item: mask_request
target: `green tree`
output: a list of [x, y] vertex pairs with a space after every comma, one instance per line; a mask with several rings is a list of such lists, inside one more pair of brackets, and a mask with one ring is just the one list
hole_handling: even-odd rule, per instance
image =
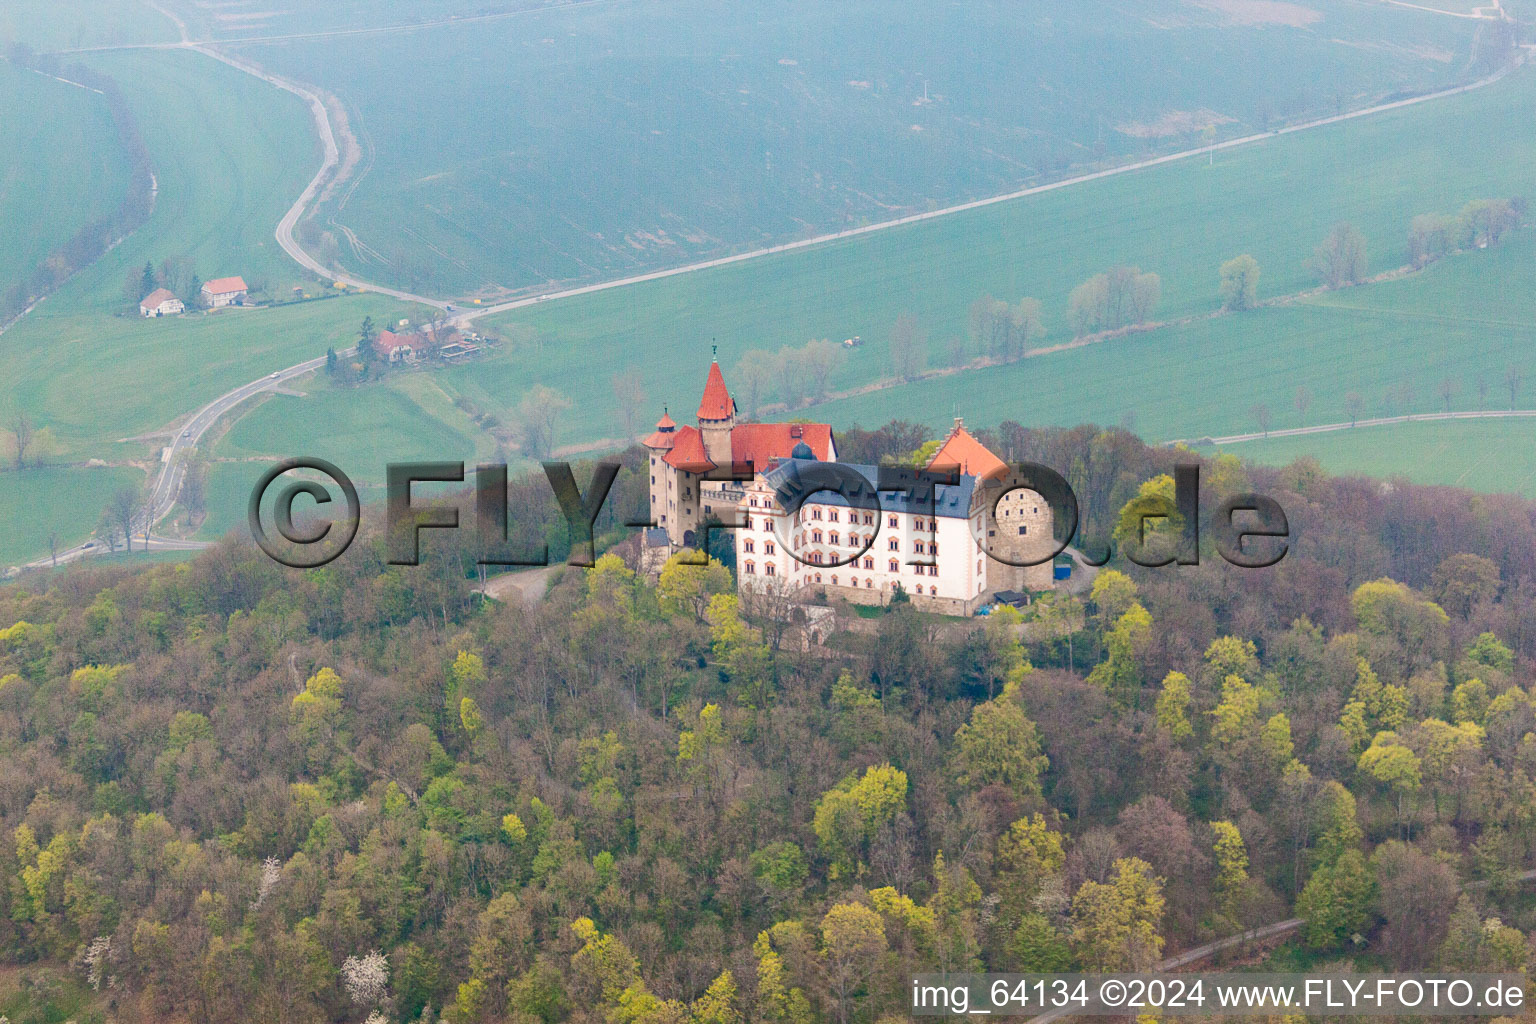
[[860, 856], [867, 842], [905, 811], [908, 780], [906, 773], [886, 763], [867, 769], [860, 777], [850, 775], [820, 798], [814, 812], [812, 826], [822, 848], [831, 859], [834, 878], [858, 868]]
[[1217, 821], [1210, 824], [1215, 835], [1214, 852], [1216, 863], [1216, 885], [1217, 897], [1227, 917], [1235, 923], [1239, 923], [1240, 905], [1249, 879], [1248, 872], [1249, 859], [1244, 841], [1237, 826], [1228, 821]]
[[1258, 280], [1260, 276], [1260, 269], [1256, 260], [1250, 255], [1244, 254], [1224, 262], [1220, 268], [1220, 293], [1224, 308], [1235, 311], [1247, 310], [1256, 305]]
[[1193, 728], [1188, 715], [1191, 699], [1191, 688], [1189, 679], [1180, 672], [1170, 671], [1163, 681], [1163, 685], [1155, 704], [1155, 720], [1158, 727], [1177, 743], [1193, 736]]
[[1153, 876], [1150, 865], [1135, 857], [1115, 860], [1115, 874], [1107, 884], [1086, 880], [1073, 897], [1071, 909], [1072, 947], [1081, 966], [1089, 971], [1143, 971], [1158, 961], [1164, 942], [1159, 929], [1165, 905], [1161, 881]]
[[841, 1024], [847, 1024], [853, 1001], [863, 989], [888, 946], [882, 919], [875, 911], [859, 903], [839, 903], [830, 909], [821, 921], [822, 949], [830, 990], [837, 1000], [838, 1018]]
[[674, 555], [665, 563], [659, 577], [657, 591], [663, 610], [670, 614], [691, 614], [698, 623], [706, 622], [711, 599], [718, 594], [725, 594], [734, 589], [730, 572], [719, 560], [712, 558], [702, 561], [699, 552], [683, 551]]
[[1010, 693], [978, 705], [973, 709], [970, 721], [960, 726], [956, 733], [953, 758], [957, 781], [964, 786], [975, 790], [990, 785], [1002, 785], [1022, 800], [1040, 796], [1039, 776], [1050, 764], [1041, 750], [1038, 730]]
[[1334, 863], [1321, 865], [1308, 881], [1297, 900], [1296, 913], [1304, 919], [1302, 938], [1313, 949], [1334, 949], [1342, 947], [1352, 936], [1365, 930], [1374, 907], [1377, 889], [1373, 871], [1359, 850], [1350, 849], [1343, 852]]

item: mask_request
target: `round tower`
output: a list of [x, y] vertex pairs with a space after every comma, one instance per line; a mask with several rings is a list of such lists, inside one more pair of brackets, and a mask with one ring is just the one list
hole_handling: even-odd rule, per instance
[[735, 425], [735, 403], [728, 391], [717, 361], [712, 359], [697, 416], [698, 428], [703, 439], [707, 457], [718, 467], [728, 470], [732, 463], [731, 433]]

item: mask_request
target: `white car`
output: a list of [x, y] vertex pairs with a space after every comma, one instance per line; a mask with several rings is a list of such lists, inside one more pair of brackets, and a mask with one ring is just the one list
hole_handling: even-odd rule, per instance
[[275, 379], [280, 376], [280, 372], [274, 372], [269, 375], [270, 379]]

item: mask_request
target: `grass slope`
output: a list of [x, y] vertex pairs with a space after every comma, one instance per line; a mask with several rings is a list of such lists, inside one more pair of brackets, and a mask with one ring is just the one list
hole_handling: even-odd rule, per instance
[[144, 482], [144, 473], [130, 467], [48, 467], [20, 472], [11, 471], [0, 473], [0, 507], [5, 509], [5, 529], [0, 530], [0, 568], [47, 555], [49, 531], [57, 531], [61, 539], [60, 548], [68, 547], [87, 536], [96, 525], [103, 509], [118, 488]]
[[1508, 492], [1536, 498], [1536, 420], [1510, 419], [1409, 423], [1298, 437], [1277, 438], [1220, 446], [1219, 451], [1258, 463], [1283, 465], [1301, 456], [1314, 456], [1331, 475], [1357, 474], [1378, 477], [1402, 477], [1416, 483], [1449, 485], [1490, 493]]
[[[1214, 166], [1188, 160], [816, 248], [517, 310], [488, 324], [491, 330], [545, 334], [543, 347], [510, 345], [494, 359], [444, 374], [445, 385], [489, 409], [509, 407], [536, 382], [551, 385], [576, 399], [565, 430], [568, 439], [617, 435], [607, 375], [621, 371], [639, 376], [655, 404], [691, 409], [712, 339], [719, 339], [726, 372], [744, 350], [859, 334], [866, 339], [833, 383], [842, 390], [886, 376], [888, 332], [898, 313], [911, 310], [926, 330], [935, 360], [965, 330], [968, 305], [983, 292], [1010, 299], [1029, 294], [1045, 301], [1052, 342], [1069, 340], [1063, 322], [1068, 292], [1084, 278], [1115, 263], [1134, 263], [1163, 276], [1162, 318], [1202, 313], [1217, 307], [1217, 266], [1235, 253], [1250, 252], [1262, 266], [1261, 294], [1288, 294], [1314, 284], [1308, 261], [1332, 223], [1354, 220], [1369, 239], [1371, 267], [1381, 269], [1406, 263], [1406, 225], [1417, 212], [1455, 209], [1471, 197], [1536, 192], [1536, 139], [1525, 127], [1536, 112], [1536, 72], [1528, 69], [1475, 93], [1280, 138], [1217, 155]], [[838, 421], [949, 415], [943, 389], [984, 400], [998, 371], [829, 408]], [[1032, 359], [1013, 372], [1029, 380], [1050, 376], [1046, 361]], [[572, 362], [603, 369], [573, 376]], [[1074, 386], [1097, 387], [1093, 377], [1073, 376]], [[1267, 322], [1245, 325], [1244, 333], [1270, 330]], [[1223, 325], [1199, 328], [1219, 334], [1233, 328]], [[1015, 406], [1015, 415], [1034, 416], [1027, 406]], [[1206, 357], [1224, 358], [1219, 345]]]
[[[551, 9], [525, 17], [417, 32], [362, 34], [241, 47], [241, 52], [303, 80], [320, 82], [345, 100], [367, 152], [359, 177], [324, 213], [357, 233], [370, 249], [355, 250], [335, 231], [346, 265], [382, 281], [452, 294], [493, 285], [516, 288], [612, 278], [1005, 192], [1083, 167], [1199, 144], [1211, 119], [1222, 136], [1245, 134], [1289, 119], [1332, 114], [1384, 95], [1430, 89], [1464, 77], [1476, 23], [1407, 9], [1335, 0], [1290, 7], [1247, 5], [1264, 17], [1299, 14], [1321, 18], [1304, 28], [1257, 23], [1183, 0], [982, 2], [968, 4], [787, 1], [767, 8], [718, 0], [638, 1]], [[387, 7], [358, 20], [360, 25], [395, 20]]]
[[[448, 458], [430, 430], [407, 448], [402, 433], [419, 429], [398, 402], [453, 433], [444, 397], [502, 414], [535, 383], [546, 383], [572, 398], [559, 442], [617, 437], [622, 431], [611, 393], [614, 374], [638, 376], [654, 410], [665, 403], [688, 417], [697, 400], [712, 336], [721, 338], [727, 380], [742, 349], [859, 333], [867, 339], [840, 374], [839, 386], [866, 383], [886, 374], [885, 331], [900, 310], [917, 312], [937, 350], [965, 327], [966, 308], [978, 293], [1043, 296], [1049, 304], [1057, 342], [1066, 292], [1086, 275], [1118, 261], [1135, 262], [1164, 275], [1163, 315], [1200, 314], [1216, 308], [1216, 265], [1236, 252], [1252, 251], [1264, 266], [1264, 293], [1309, 288], [1311, 250], [1333, 222], [1346, 216], [1363, 226], [1377, 268], [1403, 263], [1407, 221], [1418, 211], [1455, 209], [1469, 197], [1531, 192], [1536, 141], [1521, 128], [1536, 107], [1536, 74], [1525, 72], [1480, 92], [1219, 154], [1214, 168], [1192, 160], [801, 252], [526, 308], [489, 325], [510, 338], [494, 357], [432, 374], [439, 393], [417, 402], [399, 377], [389, 388], [390, 420], [379, 422], [377, 388], [317, 396], [310, 412], [265, 407], [239, 426], [218, 454], [293, 454], [324, 428], [340, 464], [363, 479], [380, 479], [383, 448], [429, 458]], [[1148, 438], [1191, 437], [1253, 430], [1248, 409], [1267, 402], [1281, 423], [1297, 386], [1313, 391], [1313, 418], [1342, 419], [1344, 394], [1358, 389], [1373, 410], [1406, 377], [1426, 409], [1441, 378], [1454, 375], [1464, 402], [1480, 372], [1497, 385], [1508, 362], [1518, 362], [1536, 380], [1532, 235], [1520, 233], [1495, 250], [1456, 257], [1408, 279], [1072, 349], [1006, 366], [942, 377], [795, 411], [843, 426], [909, 417], [940, 428], [956, 412], [984, 424], [1012, 417], [1028, 423], [1118, 422], [1129, 412]]]
[[1271, 408], [1275, 428], [1303, 425], [1293, 405], [1298, 387], [1312, 395], [1306, 424], [1347, 420], [1346, 395], [1360, 393], [1365, 417], [1440, 410], [1440, 382], [1452, 380], [1454, 409], [1477, 408], [1479, 377], [1487, 385], [1490, 405], [1508, 404], [1501, 392], [1506, 368], [1514, 364], [1527, 381], [1536, 381], [1536, 229], [1512, 234], [1496, 249], [1458, 255], [1411, 276], [1285, 304], [1120, 338], [998, 367], [919, 382], [813, 408], [812, 412], [835, 423], [879, 423], [899, 414], [939, 427], [956, 413], [982, 424], [1009, 418], [1033, 425], [1132, 421], [1136, 430], [1149, 439], [1196, 438], [1259, 430], [1251, 409], [1261, 403]]
[[119, 0], [7, 0], [0, 8], [0, 45], [20, 42], [38, 50], [47, 50], [112, 45], [170, 42], [178, 38], [173, 23], [143, 3]]
[[119, 438], [158, 429], [235, 385], [355, 340], [357, 325], [366, 314], [383, 323], [402, 313], [401, 303], [367, 296], [262, 310], [144, 321], [132, 314], [138, 298], [128, 298], [124, 283], [138, 280], [143, 263], [173, 258], [190, 260], [202, 279], [236, 273], [286, 299], [291, 285], [306, 279], [276, 244], [272, 229], [320, 163], [307, 112], [297, 98], [198, 53], [170, 51], [134, 51], [90, 56], [91, 64], [118, 80], [138, 118], [160, 182], [156, 210], [145, 226], [0, 337], [0, 376], [8, 382], [0, 397], [0, 420], [24, 409], [40, 424], [52, 426], [70, 455], [122, 456], [111, 444]]
[[126, 192], [131, 175], [105, 101], [96, 94], [0, 60], [0, 108], [15, 112], [47, 112], [47, 116], [11, 116], [0, 118], [0, 151], [9, 155], [0, 171], [0, 290], [27, 276], [55, 249], [82, 228], [114, 213]]

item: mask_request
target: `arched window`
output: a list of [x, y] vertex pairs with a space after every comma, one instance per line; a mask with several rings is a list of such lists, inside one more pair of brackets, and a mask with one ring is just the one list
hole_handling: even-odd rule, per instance
[[744, 529], [753, 529], [753, 519], [749, 516], [745, 518], [744, 525]]
[[823, 520], [822, 511], [819, 507], [812, 509], [812, 518], [815, 520]]
[[874, 569], [874, 559], [870, 556], [866, 556], [863, 561], [863, 568], [868, 569]]
[[821, 551], [817, 551], [812, 553], [812, 561], [816, 564], [823, 564], [823, 555]]
[[899, 563], [896, 559], [891, 559], [888, 564], [888, 571], [894, 573], [899, 572]]
[[750, 553], [754, 551], [754, 541], [749, 538], [743, 540], [743, 550]]
[[755, 563], [749, 560], [744, 563], [744, 569], [747, 574], [755, 574]]
[[894, 528], [898, 526], [898, 519], [896, 515], [890, 515], [888, 518], [888, 527]]
[[891, 551], [900, 551], [899, 540], [893, 537], [888, 540], [888, 549]]
[[812, 530], [812, 543], [823, 543], [823, 536], [821, 530]]
[[864, 582], [865, 587], [869, 590], [873, 586], [871, 578], [866, 578]]
[[837, 575], [835, 574], [831, 576], [831, 584], [835, 586], [838, 585], [839, 580]]
[[832, 545], [837, 545], [839, 542], [839, 534], [834, 531], [828, 533], [828, 543]]
[[818, 584], [822, 583], [822, 577], [819, 572], [814, 575], [814, 582]]
[[835, 509], [829, 510], [829, 521], [836, 522], [840, 521], [840, 513]]
[[776, 576], [776, 567], [774, 563], [767, 563], [765, 569], [765, 575], [770, 576]]

